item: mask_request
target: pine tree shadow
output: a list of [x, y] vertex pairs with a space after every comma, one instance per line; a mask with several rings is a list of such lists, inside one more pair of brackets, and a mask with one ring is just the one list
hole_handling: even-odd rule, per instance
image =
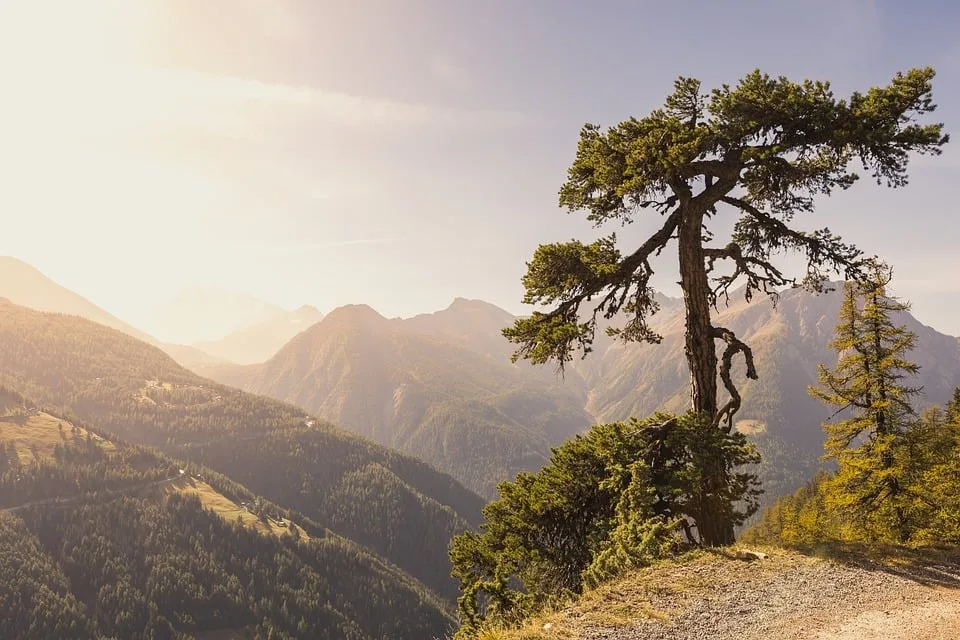
[[900, 547], [891, 545], [871, 545], [859, 543], [829, 542], [793, 548], [804, 555], [814, 556], [842, 564], [870, 571], [882, 571], [927, 586], [955, 589], [960, 589], [960, 547], [950, 546], [931, 546], [919, 548]]

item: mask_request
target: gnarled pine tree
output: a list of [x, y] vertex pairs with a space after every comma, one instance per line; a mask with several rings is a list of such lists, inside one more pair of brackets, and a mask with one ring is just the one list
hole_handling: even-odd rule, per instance
[[[582, 129], [575, 159], [560, 192], [560, 204], [571, 212], [584, 210], [595, 225], [631, 222], [644, 209], [661, 215], [663, 226], [632, 252], [623, 256], [613, 234], [589, 244], [573, 241], [539, 246], [524, 277], [525, 303], [553, 307], [519, 320], [503, 334], [519, 346], [514, 359], [524, 358], [536, 363], [557, 362], [561, 369], [576, 349], [588, 354], [599, 318], [624, 314], [628, 320], [622, 329], [607, 330], [625, 340], [656, 343], [662, 338], [647, 323], [658, 308], [651, 285], [652, 262], [675, 239], [687, 322], [685, 350], [691, 374], [692, 407], [697, 412], [709, 416], [716, 428], [730, 430], [741, 399], [731, 375], [732, 358], [742, 353], [749, 378], [757, 377], [750, 348], [729, 329], [712, 324], [711, 312], [736, 284], [745, 281], [747, 297], [759, 291], [774, 297], [779, 288], [798, 283], [773, 264], [772, 255], [791, 250], [804, 254], [808, 265], [801, 284], [818, 291], [832, 272], [857, 281], [865, 276], [861, 252], [826, 229], [806, 233], [791, 226], [795, 214], [813, 211], [815, 198], [852, 186], [859, 176], [849, 166], [857, 158], [877, 182], [895, 188], [906, 184], [909, 153], [938, 154], [947, 140], [940, 124], [919, 124], [916, 118], [934, 110], [931, 83], [935, 72], [928, 68], [895, 75], [890, 85], [836, 100], [827, 82], [794, 82], [753, 71], [734, 87], [725, 85], [705, 96], [697, 79], [680, 78], [664, 106], [641, 119], [630, 119], [605, 131], [590, 123]], [[734, 528], [719, 500], [697, 532], [705, 545], [731, 544]], [[733, 234], [726, 246], [714, 246], [710, 226], [726, 208], [736, 216]], [[708, 479], [707, 493], [720, 494], [727, 477], [720, 467]], [[719, 407], [717, 374], [731, 398]], [[726, 344], [720, 359], [715, 346], [718, 340]]]

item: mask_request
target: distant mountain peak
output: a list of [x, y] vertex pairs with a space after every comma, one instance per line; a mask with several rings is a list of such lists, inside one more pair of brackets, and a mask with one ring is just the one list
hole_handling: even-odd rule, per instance
[[442, 311], [448, 312], [469, 313], [484, 312], [507, 316], [512, 316], [509, 312], [494, 304], [478, 299], [472, 299], [461, 297], [455, 297], [449, 306]]
[[299, 307], [292, 312], [298, 314], [319, 314], [321, 313], [317, 307], [308, 304], [304, 304]]
[[336, 308], [326, 315], [323, 322], [327, 323], [340, 322], [386, 322], [386, 318], [370, 306], [366, 304], [349, 304]]
[[211, 286], [186, 289], [157, 307], [150, 318], [152, 332], [167, 341], [189, 344], [217, 341], [233, 333], [262, 322], [287, 314], [286, 309], [250, 294]]

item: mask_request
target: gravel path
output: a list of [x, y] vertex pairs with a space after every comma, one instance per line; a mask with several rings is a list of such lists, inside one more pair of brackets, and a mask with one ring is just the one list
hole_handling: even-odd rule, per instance
[[[645, 617], [626, 626], [596, 624], [595, 620], [581, 618], [578, 637], [585, 640], [757, 640], [773, 638], [779, 640], [960, 640], [960, 559], [943, 560], [932, 563], [877, 564], [866, 561], [840, 563], [790, 554], [777, 555], [759, 561], [728, 560], [659, 571], [621, 597], [642, 598]], [[607, 595], [607, 602], [616, 602], [616, 593]]]

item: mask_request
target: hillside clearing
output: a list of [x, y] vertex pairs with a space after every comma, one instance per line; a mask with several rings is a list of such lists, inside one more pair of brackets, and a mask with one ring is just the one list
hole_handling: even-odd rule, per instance
[[575, 604], [534, 620], [521, 630], [487, 632], [481, 640], [717, 640], [733, 638], [755, 640], [775, 637], [781, 640], [946, 640], [956, 638], [960, 623], [960, 552], [909, 552], [864, 553], [859, 550], [832, 550], [827, 558], [776, 549], [762, 549], [768, 555], [762, 560], [750, 559], [740, 551], [697, 552], [670, 563], [661, 563], [587, 593]]
[[279, 521], [268, 517], [266, 523], [255, 514], [243, 506], [229, 499], [204, 481], [199, 479], [186, 476], [164, 486], [164, 493], [179, 493], [197, 496], [205, 508], [210, 510], [228, 522], [240, 521], [244, 526], [250, 527], [262, 533], [271, 534], [278, 536], [295, 528], [299, 530], [300, 535], [303, 540], [309, 539], [307, 532], [288, 520]]
[[[29, 412], [25, 413], [5, 412], [0, 418], [0, 443], [13, 443], [21, 463], [25, 464], [35, 461], [52, 458], [57, 444], [83, 440], [88, 437], [88, 431], [63, 420], [42, 412]], [[107, 452], [115, 452], [115, 445], [90, 432], [89, 437]]]

